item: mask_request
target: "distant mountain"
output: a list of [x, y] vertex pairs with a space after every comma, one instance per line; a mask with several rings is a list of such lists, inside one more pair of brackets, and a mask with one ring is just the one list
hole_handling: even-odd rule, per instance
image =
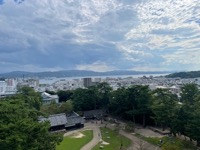
[[157, 71], [152, 72], [144, 71], [145, 72], [139, 71], [123, 71], [125, 70], [102, 72], [98, 72], [83, 70], [64, 70], [62, 71], [55, 71], [49, 72], [51, 71], [45, 72], [33, 72], [15, 71], [13, 72], [0, 74], [0, 77], [3, 78], [14, 78], [31, 77], [37, 77], [41, 78], [46, 77], [78, 77], [95, 76], [108, 76], [125, 75], [129, 75], [152, 74], [166, 74], [171, 72]]
[[179, 72], [170, 74], [165, 77], [172, 78], [178, 78], [176, 77], [185, 78], [196, 78], [200, 77], [200, 71], [192, 71], [188, 72]]

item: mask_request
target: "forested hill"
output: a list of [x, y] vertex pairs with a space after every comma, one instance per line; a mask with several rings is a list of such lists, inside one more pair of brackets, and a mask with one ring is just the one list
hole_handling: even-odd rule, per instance
[[173, 73], [166, 76], [168, 78], [174, 78], [178, 77], [183, 78], [196, 78], [200, 77], [200, 71], [191, 71], [189, 72], [183, 72]]
[[170, 72], [160, 71], [151, 71], [153, 72], [145, 71], [135, 71], [121, 70], [115, 71], [99, 72], [83, 70], [64, 70], [62, 71], [57, 71], [39, 72], [33, 72], [15, 71], [13, 72], [0, 74], [0, 77], [8, 78], [21, 77], [76, 77], [99, 76], [104, 76], [127, 75], [134, 75], [157, 74], [166, 74]]

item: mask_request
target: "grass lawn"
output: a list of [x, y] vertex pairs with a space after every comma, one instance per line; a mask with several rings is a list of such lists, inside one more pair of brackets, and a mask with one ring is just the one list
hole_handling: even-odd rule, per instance
[[[110, 144], [108, 145], [103, 145], [103, 150], [118, 150], [120, 148], [121, 144], [123, 145], [123, 149], [128, 148], [130, 146], [131, 142], [130, 140], [123, 136], [118, 134], [118, 132], [112, 130], [107, 128], [100, 128], [103, 141], [107, 142], [108, 143]], [[99, 150], [101, 145], [102, 145], [100, 142], [99, 144], [95, 146], [92, 150]]]
[[64, 137], [63, 141], [60, 143], [61, 144], [56, 146], [56, 150], [80, 150], [81, 148], [82, 147], [90, 141], [92, 140], [93, 136], [93, 131], [91, 130], [87, 130], [80, 132], [85, 135], [86, 136], [84, 136], [81, 138], [73, 138], [72, 136], [68, 136]]
[[[137, 135], [137, 136], [152, 144], [156, 145], [160, 145], [162, 149], [163, 150], [195, 150], [197, 149], [191, 142], [179, 139], [179, 138], [174, 137], [170, 138], [165, 136], [165, 137], [160, 138], [156, 137], [144, 137], [138, 134]], [[164, 141], [163, 142], [163, 144], [160, 144], [160, 140]]]

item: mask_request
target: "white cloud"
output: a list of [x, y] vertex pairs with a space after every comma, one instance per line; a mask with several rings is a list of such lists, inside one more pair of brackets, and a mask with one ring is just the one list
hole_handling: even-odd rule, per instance
[[129, 70], [140, 71], [169, 71], [169, 69], [167, 68], [162, 67], [162, 68], [161, 70], [160, 66], [156, 67], [149, 65], [151, 66], [142, 66], [138, 65], [137, 67], [134, 67]]
[[194, 49], [185, 51], [181, 50], [183, 51], [177, 51], [173, 53], [164, 55], [161, 56], [166, 59], [166, 62], [164, 63], [168, 64], [179, 63], [184, 65], [185, 64], [189, 65], [190, 63], [191, 67], [193, 65], [197, 65], [195, 66], [199, 65], [200, 58], [199, 60], [200, 53], [199, 48]]
[[23, 71], [36, 72], [51, 71], [55, 71], [64, 70], [63, 68], [59, 67], [55, 67], [51, 68], [47, 67], [38, 66], [31, 64], [27, 64], [21, 65], [23, 64], [10, 63], [2, 61], [0, 61], [1, 69], [0, 73], [15, 71]]
[[[164, 58], [165, 62], [161, 61], [160, 64], [163, 64], [162, 69], [165, 69], [164, 64], [168, 64], [179, 63], [184, 65], [189, 64], [195, 64], [200, 62], [198, 58], [193, 56], [195, 55], [198, 56], [199, 41], [200, 33], [200, 11], [196, 11], [200, 8], [200, 1], [196, 0], [175, 0], [177, 1], [169, 0], [147, 0], [135, 6], [135, 10], [139, 21], [138, 25], [129, 30], [125, 35], [125, 40], [118, 46], [125, 54], [128, 59], [136, 60], [137, 55], [148, 54], [147, 56], [152, 56], [152, 59], [156, 57], [160, 57], [160, 59]], [[145, 57], [139, 57], [138, 63]], [[145, 64], [148, 65], [148, 63]]]
[[[24, 68], [32, 68], [31, 66], [38, 66], [37, 61], [38, 58], [45, 60], [44, 70], [54, 68], [53, 66], [63, 66], [61, 68], [71, 69], [75, 66], [79, 69], [102, 70], [102, 71], [123, 68], [130, 69], [133, 62], [136, 69], [146, 69], [151, 68], [155, 69], [159, 68], [163, 69], [176, 70], [176, 67], [181, 68], [188, 68], [189, 65], [196, 67], [200, 62], [197, 56], [199, 56], [200, 24], [200, 0], [146, 0], [142, 1], [100, 0], [27, 0], [20, 4], [16, 4], [13, 0], [6, 0], [4, 4], [0, 5], [0, 59], [6, 63], [18, 61], [17, 64], [30, 64], [30, 67]], [[64, 59], [66, 55], [65, 63], [61, 63], [61, 58]], [[12, 52], [13, 61], [8, 57]], [[180, 65], [172, 65], [175, 63]], [[35, 69], [40, 71], [40, 68]], [[71, 68], [67, 65], [70, 64]]]
[[100, 72], [111, 71], [117, 69], [113, 66], [109, 66], [106, 64], [102, 62], [96, 62], [92, 64], [78, 65], [76, 67], [77, 70], [87, 70]]

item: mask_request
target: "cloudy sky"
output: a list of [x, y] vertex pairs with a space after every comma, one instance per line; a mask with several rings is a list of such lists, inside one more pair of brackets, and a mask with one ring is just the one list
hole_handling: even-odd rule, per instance
[[200, 70], [200, 0], [0, 0], [0, 73], [19, 70], [24, 71], [44, 71], [67, 70], [72, 69], [102, 71], [119, 70], [159, 71], [174, 70], [179, 71]]

